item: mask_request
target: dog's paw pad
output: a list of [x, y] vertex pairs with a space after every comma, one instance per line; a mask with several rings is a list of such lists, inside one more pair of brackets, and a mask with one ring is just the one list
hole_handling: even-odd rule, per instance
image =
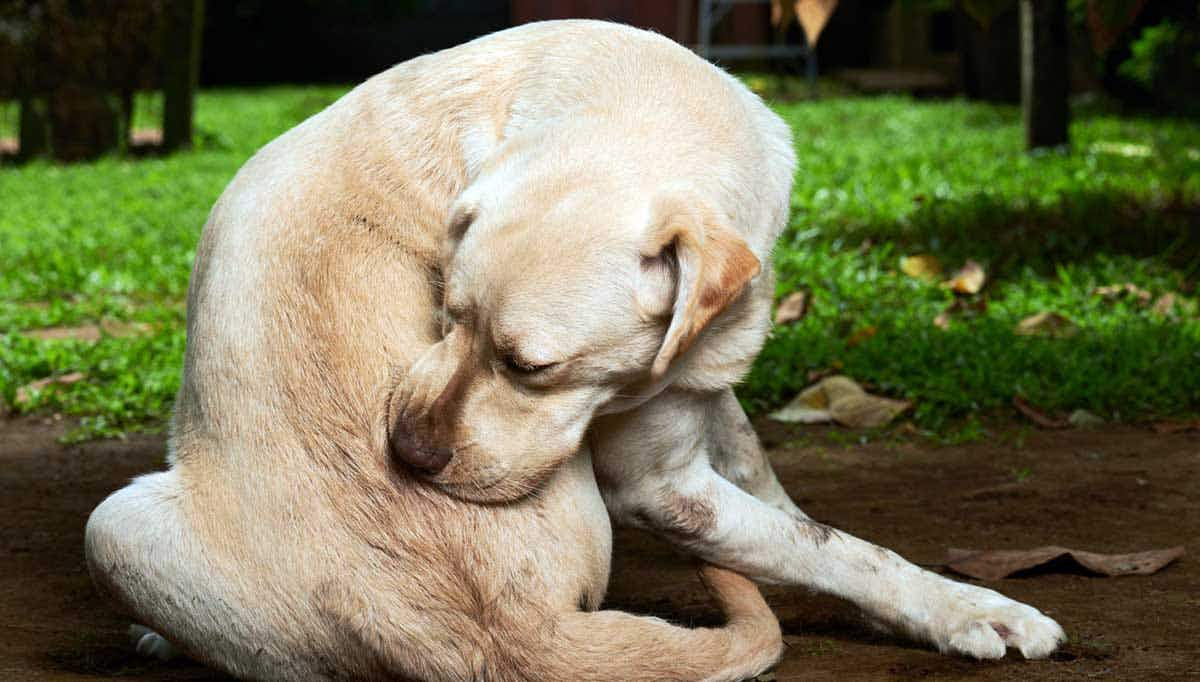
[[134, 624], [129, 627], [129, 635], [138, 654], [148, 658], [154, 658], [164, 662], [172, 660], [179, 655], [174, 646], [159, 634], [141, 625]]

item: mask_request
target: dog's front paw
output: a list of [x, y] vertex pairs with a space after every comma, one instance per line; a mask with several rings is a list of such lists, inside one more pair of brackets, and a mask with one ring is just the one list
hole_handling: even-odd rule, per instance
[[934, 642], [943, 653], [952, 653], [980, 659], [996, 659], [1004, 656], [1008, 647], [1017, 648], [1026, 659], [1044, 658], [1053, 652], [1066, 638], [1064, 631], [1056, 622], [1031, 606], [1015, 601], [988, 589], [957, 583], [945, 603], [939, 606], [935, 620], [932, 624]]

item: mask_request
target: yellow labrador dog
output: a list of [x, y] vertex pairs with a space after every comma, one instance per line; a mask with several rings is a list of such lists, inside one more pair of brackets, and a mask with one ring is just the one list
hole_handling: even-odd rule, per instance
[[[701, 145], [700, 126], [729, 125], [735, 142], [766, 145], [751, 122], [766, 111], [722, 75], [664, 39], [598, 22], [532, 25], [412, 61], [378, 76], [263, 149], [240, 171], [214, 208], [198, 248], [189, 294], [188, 345], [170, 441], [170, 471], [143, 476], [102, 502], [88, 521], [85, 550], [94, 581], [150, 629], [138, 628], [139, 648], [165, 657], [176, 649], [239, 677], [258, 679], [584, 680], [741, 679], [766, 670], [783, 648], [778, 623], [751, 581], [721, 568], [703, 568], [702, 576], [727, 617], [725, 628], [691, 630], [618, 612], [597, 611], [608, 581], [612, 531], [582, 436], [592, 411], [644, 372], [640, 349], [620, 345], [620, 298], [650, 252], [622, 254], [617, 236], [594, 241], [606, 219], [632, 234], [652, 208], [624, 214], [605, 210], [639, 180], [637, 166], [686, 181], [693, 158], [674, 155], [675, 169], [648, 167], [647, 137], [671, 122], [693, 126], [679, 141]], [[445, 276], [465, 263], [446, 246], [490, 235], [506, 247], [479, 255], [470, 283]], [[562, 345], [563, 329], [604, 333], [593, 348]], [[443, 331], [442, 300], [453, 291], [453, 314], [473, 322]], [[736, 296], [745, 273], [737, 272], [705, 295]], [[450, 348], [463, 363], [434, 388]], [[458, 434], [436, 448], [425, 423]], [[701, 93], [704, 98], [671, 104], [672, 88]], [[664, 268], [653, 305], [671, 298]], [[645, 334], [661, 324], [662, 311], [646, 311]], [[716, 119], [688, 123], [689, 111], [701, 108]], [[462, 295], [494, 297], [470, 307]], [[622, 157], [636, 146], [642, 159]]]
[[769, 253], [787, 218], [794, 159], [788, 128], [738, 82], [663, 37], [615, 25], [574, 20], [528, 25], [400, 65], [370, 81], [264, 149], [239, 173], [214, 210], [198, 250], [189, 299], [189, 343], [173, 432], [171, 471], [140, 479], [102, 504], [88, 524], [88, 557], [95, 579], [150, 626], [197, 657], [241, 675], [263, 677], [406, 676], [424, 678], [737, 677], [764, 668], [778, 652], [778, 628], [740, 577], [707, 568], [714, 594], [731, 618], [722, 631], [688, 631], [622, 614], [592, 613], [607, 580], [609, 529], [600, 496], [615, 520], [655, 531], [708, 561], [766, 581], [803, 585], [851, 599], [880, 623], [949, 652], [990, 659], [1014, 645], [1030, 658], [1050, 654], [1063, 636], [1058, 625], [1027, 605], [920, 570], [892, 553], [809, 520], [781, 489], [730, 388], [748, 368], [767, 332], [772, 289]]

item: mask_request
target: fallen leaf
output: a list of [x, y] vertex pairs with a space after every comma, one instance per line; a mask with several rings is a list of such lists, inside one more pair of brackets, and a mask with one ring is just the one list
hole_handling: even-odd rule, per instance
[[42, 340], [78, 340], [88, 342], [97, 342], [105, 335], [113, 337], [126, 337], [150, 332], [155, 328], [151, 324], [139, 322], [125, 322], [104, 320], [98, 325], [92, 324], [68, 327], [64, 326], [49, 327], [22, 331], [21, 335]]
[[782, 325], [787, 324], [801, 320], [808, 313], [808, 307], [809, 297], [807, 292], [803, 290], [798, 290], [786, 297], [780, 304], [777, 309], [775, 317], [775, 325]]
[[853, 348], [874, 337], [878, 330], [874, 325], [860, 328], [850, 335], [847, 340], [847, 346]]
[[31, 401], [34, 392], [43, 390], [53, 386], [62, 385], [68, 385], [84, 379], [85, 375], [79, 372], [73, 372], [59, 376], [41, 379], [30, 383], [17, 389], [15, 398], [17, 403], [26, 403]]
[[955, 293], [969, 295], [979, 293], [986, 281], [986, 273], [980, 264], [972, 260], [968, 260], [961, 269], [954, 274], [951, 279], [943, 283], [943, 286], [948, 288]]
[[768, 81], [761, 77], [751, 76], [746, 78], [745, 83], [754, 93], [764, 97], [765, 99], [770, 87]]
[[1092, 144], [1088, 149], [1094, 153], [1119, 156], [1130, 158], [1146, 158], [1153, 155], [1153, 149], [1146, 145], [1125, 142], [1105, 141], [1101, 141]]
[[163, 132], [159, 129], [154, 129], [134, 128], [130, 134], [130, 144], [134, 146], [160, 146], [163, 142]]
[[1147, 0], [1128, 0], [1115, 2], [1111, 0], [1087, 0], [1086, 11], [1086, 22], [1091, 36], [1093, 49], [1098, 56], [1104, 55], [1112, 46], [1120, 35], [1136, 18]]
[[820, 36], [830, 17], [838, 5], [838, 0], [795, 0], [794, 9], [805, 34], [809, 46], [816, 46]]
[[947, 307], [934, 318], [933, 325], [943, 330], [948, 330], [953, 317], [962, 313], [982, 314], [987, 312], [988, 306], [987, 301], [983, 298], [975, 298], [971, 299], [956, 297]]
[[1103, 286], [1096, 288], [1093, 292], [1094, 295], [1099, 296], [1107, 300], [1116, 300], [1124, 297], [1128, 297], [1136, 301], [1140, 304], [1147, 304], [1152, 297], [1151, 293], [1131, 283], [1123, 283], [1125, 284]]
[[1191, 431], [1200, 431], [1200, 419], [1185, 421], [1162, 421], [1156, 422], [1151, 426], [1156, 433], [1164, 434], [1181, 433]]
[[830, 404], [829, 397], [823, 389], [824, 379], [817, 384], [806, 389], [799, 394], [783, 408], [769, 415], [772, 419], [789, 423], [826, 423], [834, 420], [829, 409]]
[[938, 278], [943, 270], [941, 263], [935, 256], [926, 254], [902, 257], [900, 264], [900, 270], [905, 274], [911, 277], [928, 281], [932, 281]]
[[966, 13], [978, 22], [985, 32], [988, 31], [993, 20], [1007, 8], [1008, 4], [1003, 0], [964, 0], [962, 4]]
[[1176, 302], [1176, 296], [1172, 293], [1166, 293], [1159, 298], [1153, 305], [1151, 309], [1154, 313], [1165, 317], [1173, 315], [1175, 310]]
[[95, 325], [84, 325], [75, 327], [51, 327], [21, 331], [22, 335], [41, 340], [77, 340], [91, 342], [98, 341], [101, 337], [100, 328]]
[[1027, 550], [971, 550], [951, 548], [948, 552], [946, 568], [966, 576], [986, 580], [995, 580], [1011, 576], [1016, 573], [1042, 567], [1047, 572], [1069, 572], [1082, 570], [1101, 576], [1148, 575], [1156, 572], [1184, 555], [1185, 551], [1183, 546], [1124, 554], [1102, 554], [1077, 550], [1056, 546], [1048, 546]]
[[943, 330], [948, 330], [950, 326], [950, 315], [951, 309], [947, 308], [938, 314], [933, 321], [934, 326]]
[[1066, 420], [1053, 418], [1035, 408], [1018, 395], [1014, 395], [1012, 401], [1014, 406], [1023, 414], [1036, 424], [1044, 428], [1055, 429], [1061, 429], [1066, 428], [1071, 424]]
[[898, 415], [911, 407], [909, 402], [870, 395], [858, 384], [848, 377], [836, 375], [824, 379], [803, 391], [787, 405], [768, 416], [777, 421], [793, 423], [823, 423], [832, 421], [853, 428], [870, 428], [884, 426]]
[[1105, 420], [1097, 415], [1086, 410], [1082, 409], [1075, 409], [1069, 416], [1067, 420], [1069, 424], [1078, 428], [1091, 428], [1105, 424]]
[[897, 416], [911, 407], [911, 403], [865, 394], [840, 400], [831, 406], [831, 413], [836, 422], [845, 426], [853, 428], [875, 428], [884, 426], [890, 422]]
[[809, 384], [815, 383], [827, 377], [834, 375], [839, 371], [839, 367], [828, 367], [826, 368], [810, 370], [806, 373], [806, 378]]
[[1047, 336], [1059, 338], [1066, 338], [1075, 335], [1079, 329], [1070, 319], [1056, 312], [1042, 312], [1026, 318], [1020, 321], [1015, 330], [1016, 334], [1028, 336]]

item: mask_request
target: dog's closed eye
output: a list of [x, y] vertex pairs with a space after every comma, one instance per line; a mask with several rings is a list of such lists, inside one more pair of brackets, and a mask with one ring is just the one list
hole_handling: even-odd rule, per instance
[[512, 353], [506, 353], [502, 356], [502, 360], [506, 368], [518, 374], [527, 375], [538, 373], [553, 367], [556, 363], [535, 364], [524, 360]]

